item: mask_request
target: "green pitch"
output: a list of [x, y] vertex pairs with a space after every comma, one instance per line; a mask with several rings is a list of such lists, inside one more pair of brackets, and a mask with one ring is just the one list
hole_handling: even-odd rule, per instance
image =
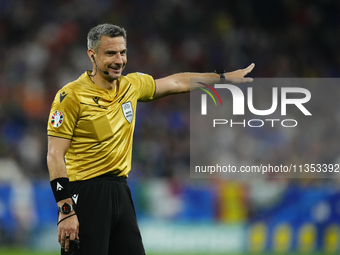
[[3, 255], [60, 255], [60, 253], [56, 252], [50, 252], [34, 251], [25, 249], [9, 248], [0, 248], [0, 254]]

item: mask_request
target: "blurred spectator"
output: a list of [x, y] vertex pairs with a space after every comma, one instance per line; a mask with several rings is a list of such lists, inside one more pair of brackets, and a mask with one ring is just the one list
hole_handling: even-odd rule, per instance
[[[5, 205], [4, 211], [9, 209], [10, 213], [7, 212], [8, 218], [1, 216], [6, 215], [6, 212], [0, 213], [0, 229], [9, 235], [5, 238], [15, 238], [10, 242], [14, 242], [17, 245], [25, 245], [27, 241], [28, 235], [33, 229], [37, 223], [36, 220], [35, 202], [33, 194], [33, 186], [31, 181], [23, 173], [16, 161], [11, 156], [0, 159], [0, 185], [9, 185], [10, 188], [9, 205], [8, 209]], [[15, 220], [14, 229], [6, 227], [7, 223], [3, 221], [10, 221]]]

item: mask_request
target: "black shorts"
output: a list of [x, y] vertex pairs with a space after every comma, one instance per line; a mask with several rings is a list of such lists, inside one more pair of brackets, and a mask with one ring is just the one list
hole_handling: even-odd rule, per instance
[[75, 210], [78, 217], [80, 226], [79, 228], [80, 250], [79, 254], [84, 255], [107, 255], [111, 254], [118, 255], [144, 255], [145, 253], [139, 228], [137, 223], [135, 211], [130, 190], [127, 184], [125, 177], [119, 177], [112, 175], [104, 175], [89, 180], [73, 182], [70, 183], [71, 189], [75, 206]]

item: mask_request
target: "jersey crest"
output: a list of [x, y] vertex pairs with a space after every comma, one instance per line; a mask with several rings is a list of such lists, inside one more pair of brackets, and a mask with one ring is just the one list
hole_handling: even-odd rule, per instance
[[123, 112], [124, 116], [129, 123], [131, 124], [133, 117], [133, 110], [132, 106], [131, 101], [125, 103], [121, 105]]

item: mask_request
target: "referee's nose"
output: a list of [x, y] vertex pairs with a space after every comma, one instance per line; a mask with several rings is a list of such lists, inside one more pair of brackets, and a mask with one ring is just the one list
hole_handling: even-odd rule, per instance
[[118, 65], [123, 65], [124, 63], [124, 58], [126, 57], [122, 56], [119, 52], [115, 54], [114, 63]]

